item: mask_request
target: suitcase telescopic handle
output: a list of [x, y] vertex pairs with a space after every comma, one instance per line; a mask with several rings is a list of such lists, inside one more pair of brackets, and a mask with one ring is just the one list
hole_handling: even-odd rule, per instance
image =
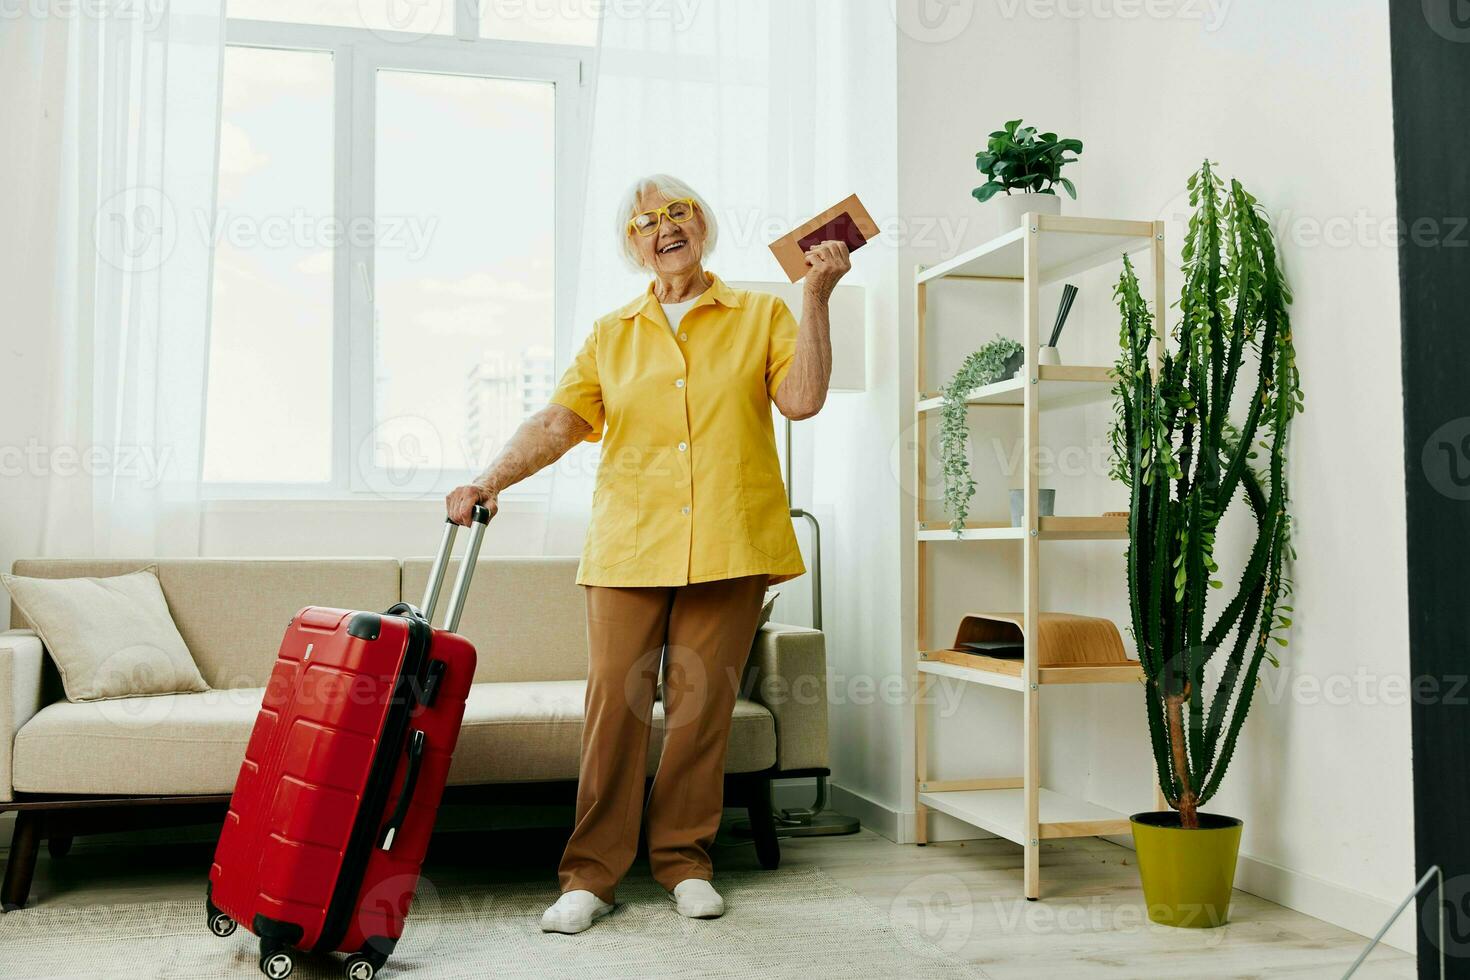
[[470, 529], [470, 539], [461, 560], [446, 614], [443, 629], [456, 633], [467, 598], [470, 585], [476, 566], [483, 538], [490, 516], [488, 509], [478, 505], [474, 509]]
[[[444, 628], [452, 632], [457, 629], [479, 552], [484, 532], [491, 515], [485, 507], [476, 505], [473, 511], [469, 544], [462, 559], [453, 589]], [[446, 519], [441, 543], [429, 571], [425, 594], [421, 606], [425, 619], [432, 623], [459, 526], [451, 520]]]

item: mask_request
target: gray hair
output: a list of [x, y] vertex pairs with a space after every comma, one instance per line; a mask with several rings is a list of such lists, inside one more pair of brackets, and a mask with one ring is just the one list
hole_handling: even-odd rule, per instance
[[653, 174], [635, 180], [624, 193], [618, 205], [618, 223], [617, 228], [621, 253], [627, 263], [637, 271], [643, 271], [645, 267], [640, 258], [632, 236], [628, 232], [627, 224], [639, 210], [639, 197], [646, 192], [657, 191], [669, 199], [690, 198], [697, 205], [706, 230], [702, 251], [706, 256], [714, 250], [718, 236], [718, 227], [714, 214], [701, 195], [689, 185], [678, 178], [665, 174]]

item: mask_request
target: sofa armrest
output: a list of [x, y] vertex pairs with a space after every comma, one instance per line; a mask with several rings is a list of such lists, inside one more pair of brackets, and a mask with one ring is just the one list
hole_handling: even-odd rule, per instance
[[41, 640], [32, 630], [12, 630], [0, 633], [0, 802], [13, 800], [13, 750], [16, 732], [43, 707], [43, 673], [44, 651]]
[[752, 700], [766, 707], [774, 717], [777, 743], [777, 767], [780, 771], [828, 767], [828, 704], [824, 633], [811, 628], [768, 623], [756, 634], [746, 678], [746, 687]]

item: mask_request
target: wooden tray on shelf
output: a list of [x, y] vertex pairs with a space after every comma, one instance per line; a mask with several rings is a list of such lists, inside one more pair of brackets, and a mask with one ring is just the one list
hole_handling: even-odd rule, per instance
[[[1040, 619], [1036, 648], [1039, 667], [1096, 666], [1130, 666], [1135, 663], [1128, 659], [1117, 626], [1108, 619], [1058, 612], [1043, 612]], [[929, 657], [960, 665], [973, 664], [983, 659], [988, 665], [1013, 664], [1019, 676], [1022, 658], [998, 658], [968, 652], [963, 645], [970, 642], [999, 641], [1021, 642], [1025, 617], [1020, 613], [972, 613], [962, 618], [952, 650], [934, 651]]]

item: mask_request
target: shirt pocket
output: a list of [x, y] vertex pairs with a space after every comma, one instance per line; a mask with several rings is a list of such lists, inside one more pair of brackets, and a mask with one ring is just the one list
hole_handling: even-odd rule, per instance
[[621, 472], [599, 480], [594, 490], [586, 550], [588, 562], [604, 567], [616, 565], [633, 558], [637, 552], [638, 502], [638, 479], [636, 473]]
[[755, 452], [742, 454], [739, 473], [741, 508], [747, 542], [755, 550], [769, 558], [778, 559], [786, 557], [794, 539], [786, 493], [774, 454]]

